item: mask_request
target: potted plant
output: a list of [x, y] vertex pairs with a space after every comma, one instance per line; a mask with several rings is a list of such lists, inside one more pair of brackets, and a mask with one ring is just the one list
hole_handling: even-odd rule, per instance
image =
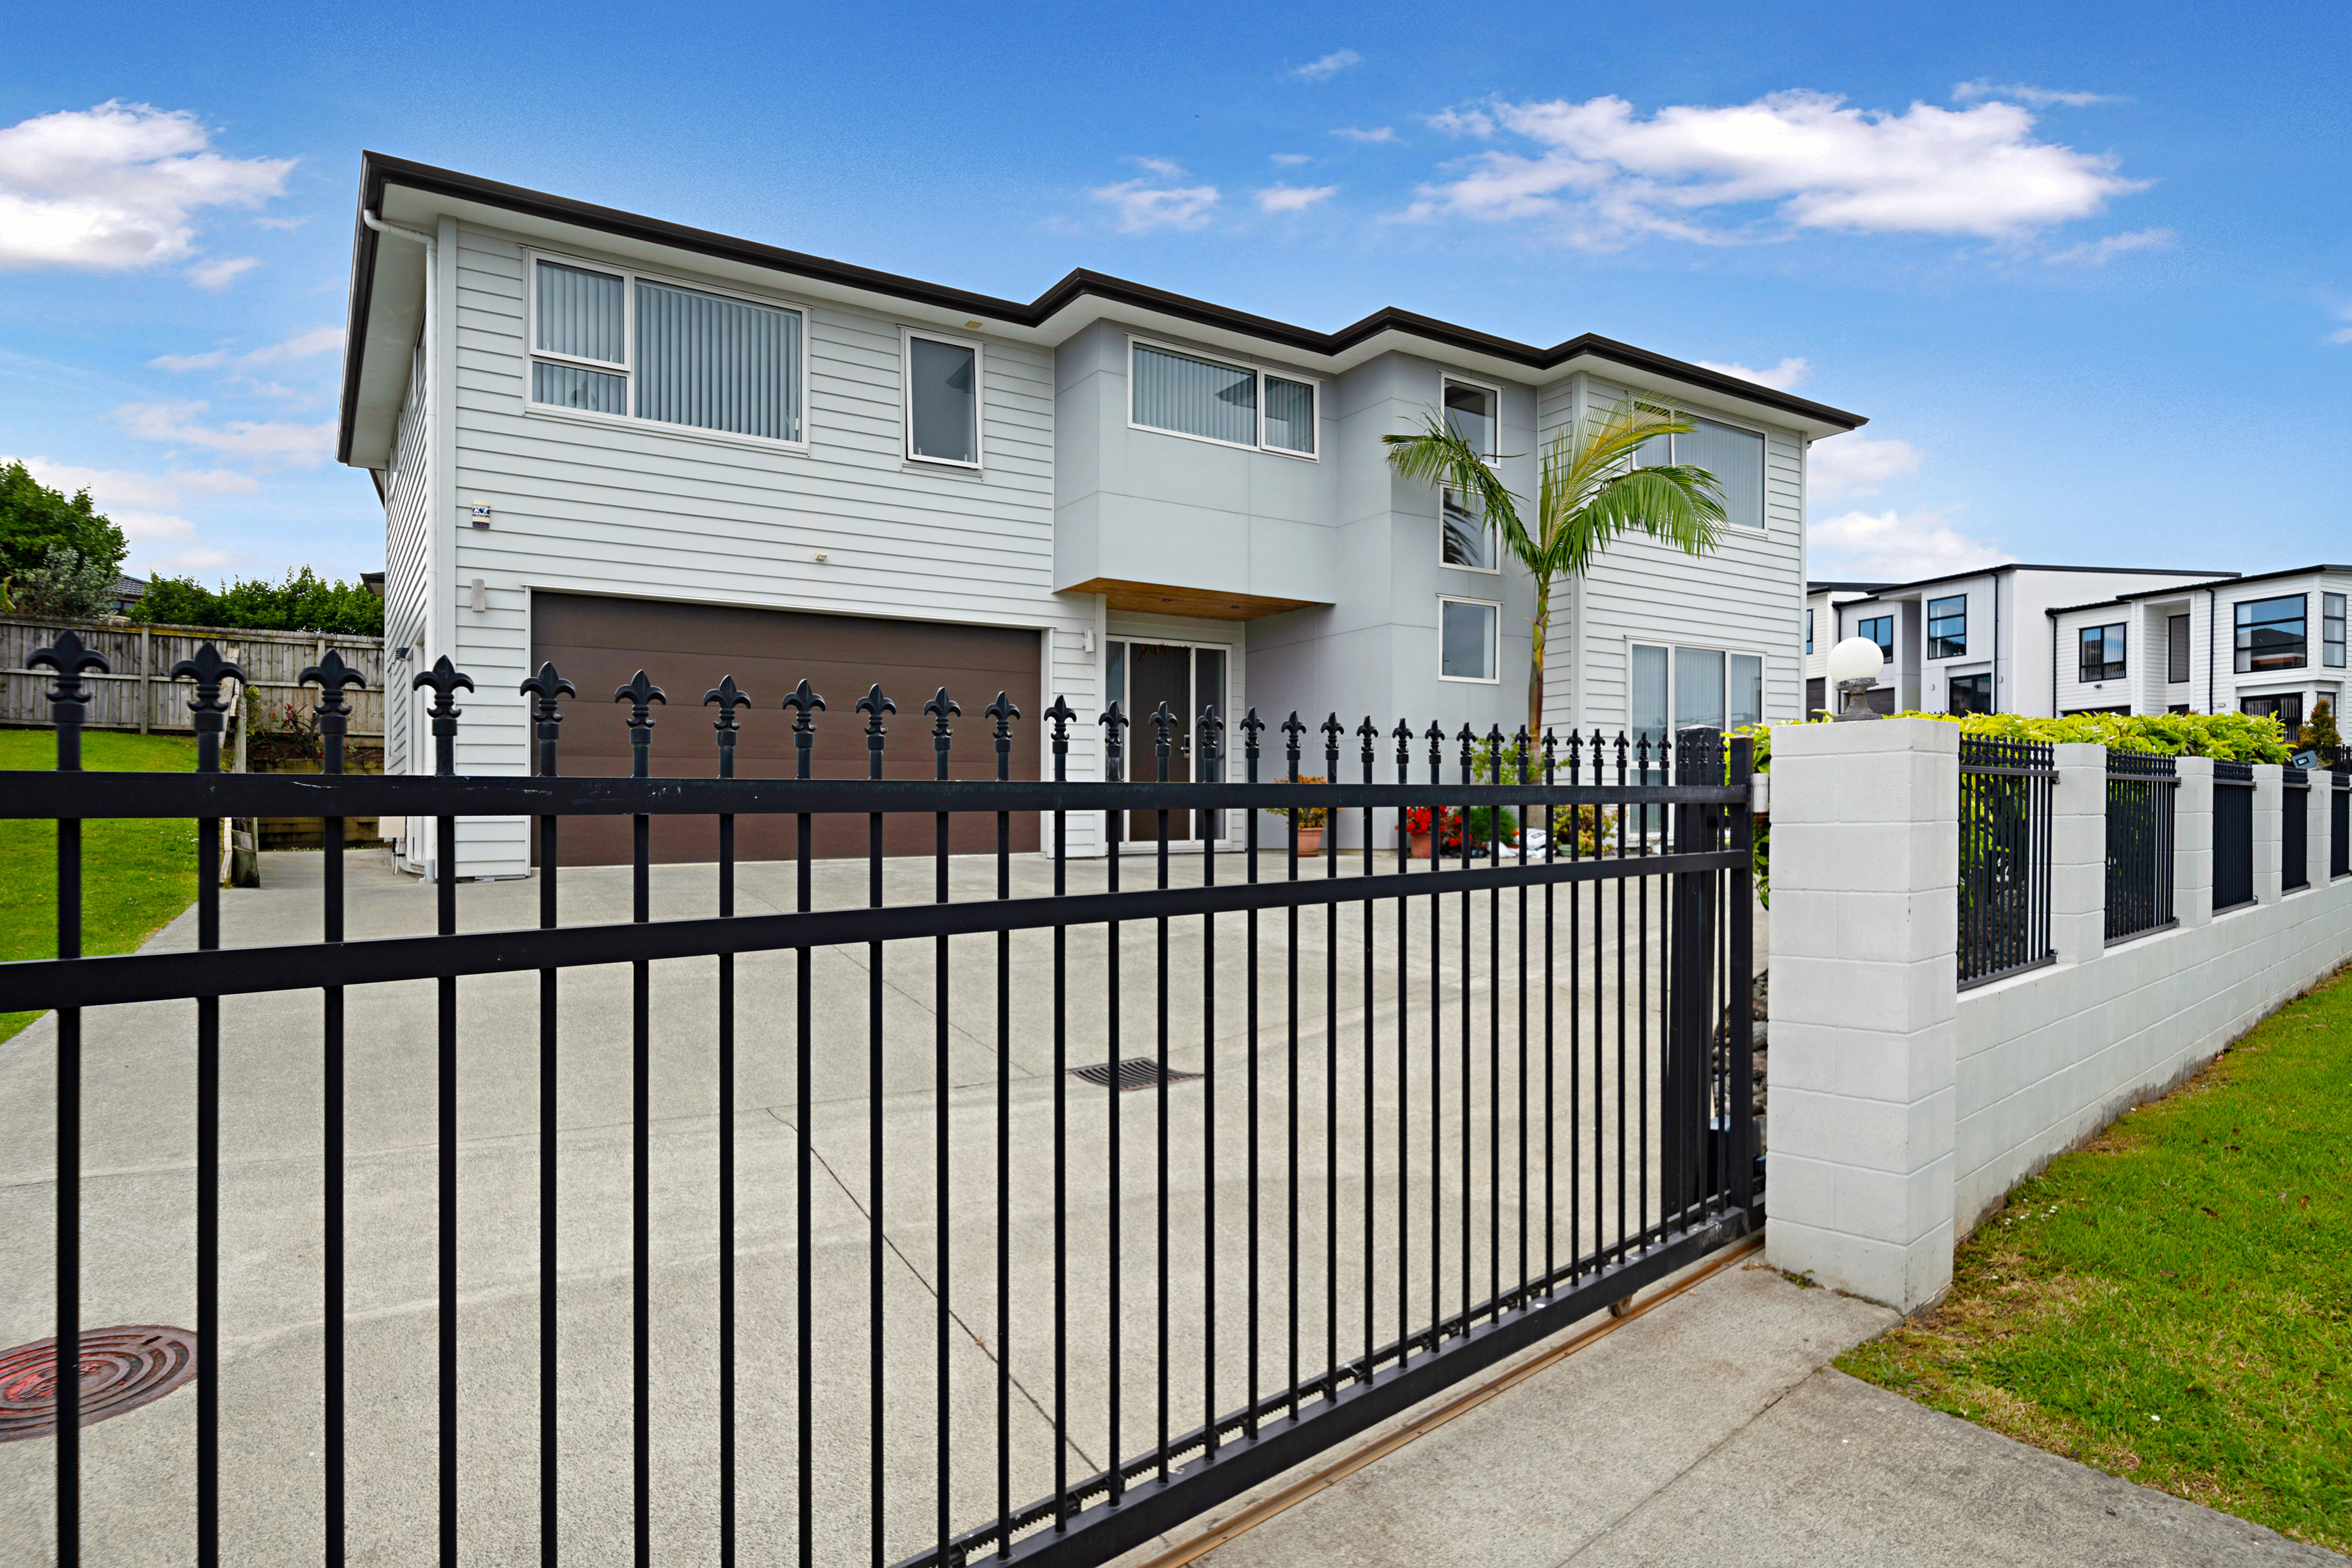
[[1404, 812], [1404, 824], [1410, 845], [1410, 858], [1417, 860], [1430, 859], [1431, 848], [1432, 810], [1426, 807], [1413, 807]]
[[[1293, 822], [1297, 852], [1302, 859], [1320, 856], [1324, 833], [1331, 813], [1328, 807], [1312, 806], [1293, 808], [1266, 808], [1269, 814]], [[1297, 782], [1302, 784], [1319, 784], [1328, 781], [1321, 776], [1301, 775]]]

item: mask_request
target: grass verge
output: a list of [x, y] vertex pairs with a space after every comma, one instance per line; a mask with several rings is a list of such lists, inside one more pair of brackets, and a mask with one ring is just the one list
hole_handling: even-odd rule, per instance
[[[90, 956], [131, 951], [190, 904], [195, 896], [195, 828], [190, 820], [89, 821], [83, 824], [83, 952]], [[56, 954], [56, 831], [53, 822], [0, 820], [0, 885], [8, 894], [0, 904], [0, 961], [53, 957]], [[194, 772], [196, 752], [192, 739], [92, 730], [82, 737], [86, 769], [168, 772]], [[47, 769], [56, 764], [56, 734], [47, 730], [0, 730], [0, 770]], [[0, 1041], [11, 1038], [40, 1015], [31, 1012], [0, 1013]]]
[[1847, 1373], [2047, 1450], [2340, 1552], [2352, 1551], [2352, 978], [2345, 972], [2281, 1010], [2172, 1094], [2126, 1113], [2084, 1148], [2061, 1156], [1958, 1248], [1952, 1289], [1941, 1305], [1838, 1358]]

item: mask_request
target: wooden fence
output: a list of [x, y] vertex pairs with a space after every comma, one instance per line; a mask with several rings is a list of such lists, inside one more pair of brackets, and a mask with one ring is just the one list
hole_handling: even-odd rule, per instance
[[[193, 732], [189, 682], [170, 679], [172, 667], [208, 640], [246, 672], [257, 727], [269, 728], [276, 712], [290, 703], [308, 708], [316, 701], [317, 689], [302, 687], [298, 676], [331, 649], [364, 675], [367, 685], [348, 693], [352, 712], [349, 732], [353, 740], [380, 744], [384, 729], [383, 638], [372, 636], [0, 616], [0, 726], [46, 726], [52, 722], [44, 695], [54, 676], [27, 667], [27, 656], [68, 627], [109, 662], [110, 673], [85, 676], [93, 695], [86, 727], [142, 732]], [[231, 682], [227, 690], [242, 709], [247, 693]]]

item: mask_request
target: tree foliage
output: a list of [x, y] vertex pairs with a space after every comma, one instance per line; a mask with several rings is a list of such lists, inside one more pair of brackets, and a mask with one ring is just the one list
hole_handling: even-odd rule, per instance
[[16, 575], [11, 581], [8, 608], [18, 613], [68, 619], [89, 619], [111, 612], [115, 603], [114, 590], [120, 576], [114, 566], [103, 559], [86, 558], [79, 549], [68, 545], [51, 545], [40, 562]]
[[275, 582], [263, 579], [238, 580], [209, 590], [192, 578], [157, 577], [149, 583], [132, 615], [135, 620], [161, 623], [251, 629], [381, 635], [383, 624], [383, 601], [363, 583], [323, 580], [306, 565]]
[[69, 498], [58, 490], [41, 485], [20, 460], [0, 466], [0, 577], [20, 577], [37, 570], [55, 570], [59, 564], [50, 560], [53, 550], [68, 549], [75, 552], [77, 570], [103, 571], [110, 590], [129, 546], [120, 528], [96, 509], [87, 488]]
[[[1964, 733], [2037, 742], [2101, 744], [2116, 750], [2172, 756], [2199, 756], [2242, 762], [2284, 764], [2290, 758], [2285, 731], [2277, 717], [2233, 713], [2175, 715], [2077, 714], [2053, 718], [2011, 714], [1968, 714], [1909, 712], [1894, 716], [1928, 719], [1957, 724]], [[1745, 726], [1735, 733], [1753, 740], [1756, 770], [1769, 770], [1771, 734], [1781, 726]], [[1790, 722], [1829, 723], [1833, 719], [1817, 718]]]

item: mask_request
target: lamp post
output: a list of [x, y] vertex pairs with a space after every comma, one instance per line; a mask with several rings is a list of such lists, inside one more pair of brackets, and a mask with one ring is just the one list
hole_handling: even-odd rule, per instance
[[1867, 706], [1865, 694], [1876, 685], [1885, 664], [1881, 650], [1874, 641], [1855, 636], [1840, 642], [1829, 652], [1827, 665], [1828, 679], [1844, 696], [1844, 702], [1836, 717], [1839, 722], [1876, 719], [1883, 716]]

